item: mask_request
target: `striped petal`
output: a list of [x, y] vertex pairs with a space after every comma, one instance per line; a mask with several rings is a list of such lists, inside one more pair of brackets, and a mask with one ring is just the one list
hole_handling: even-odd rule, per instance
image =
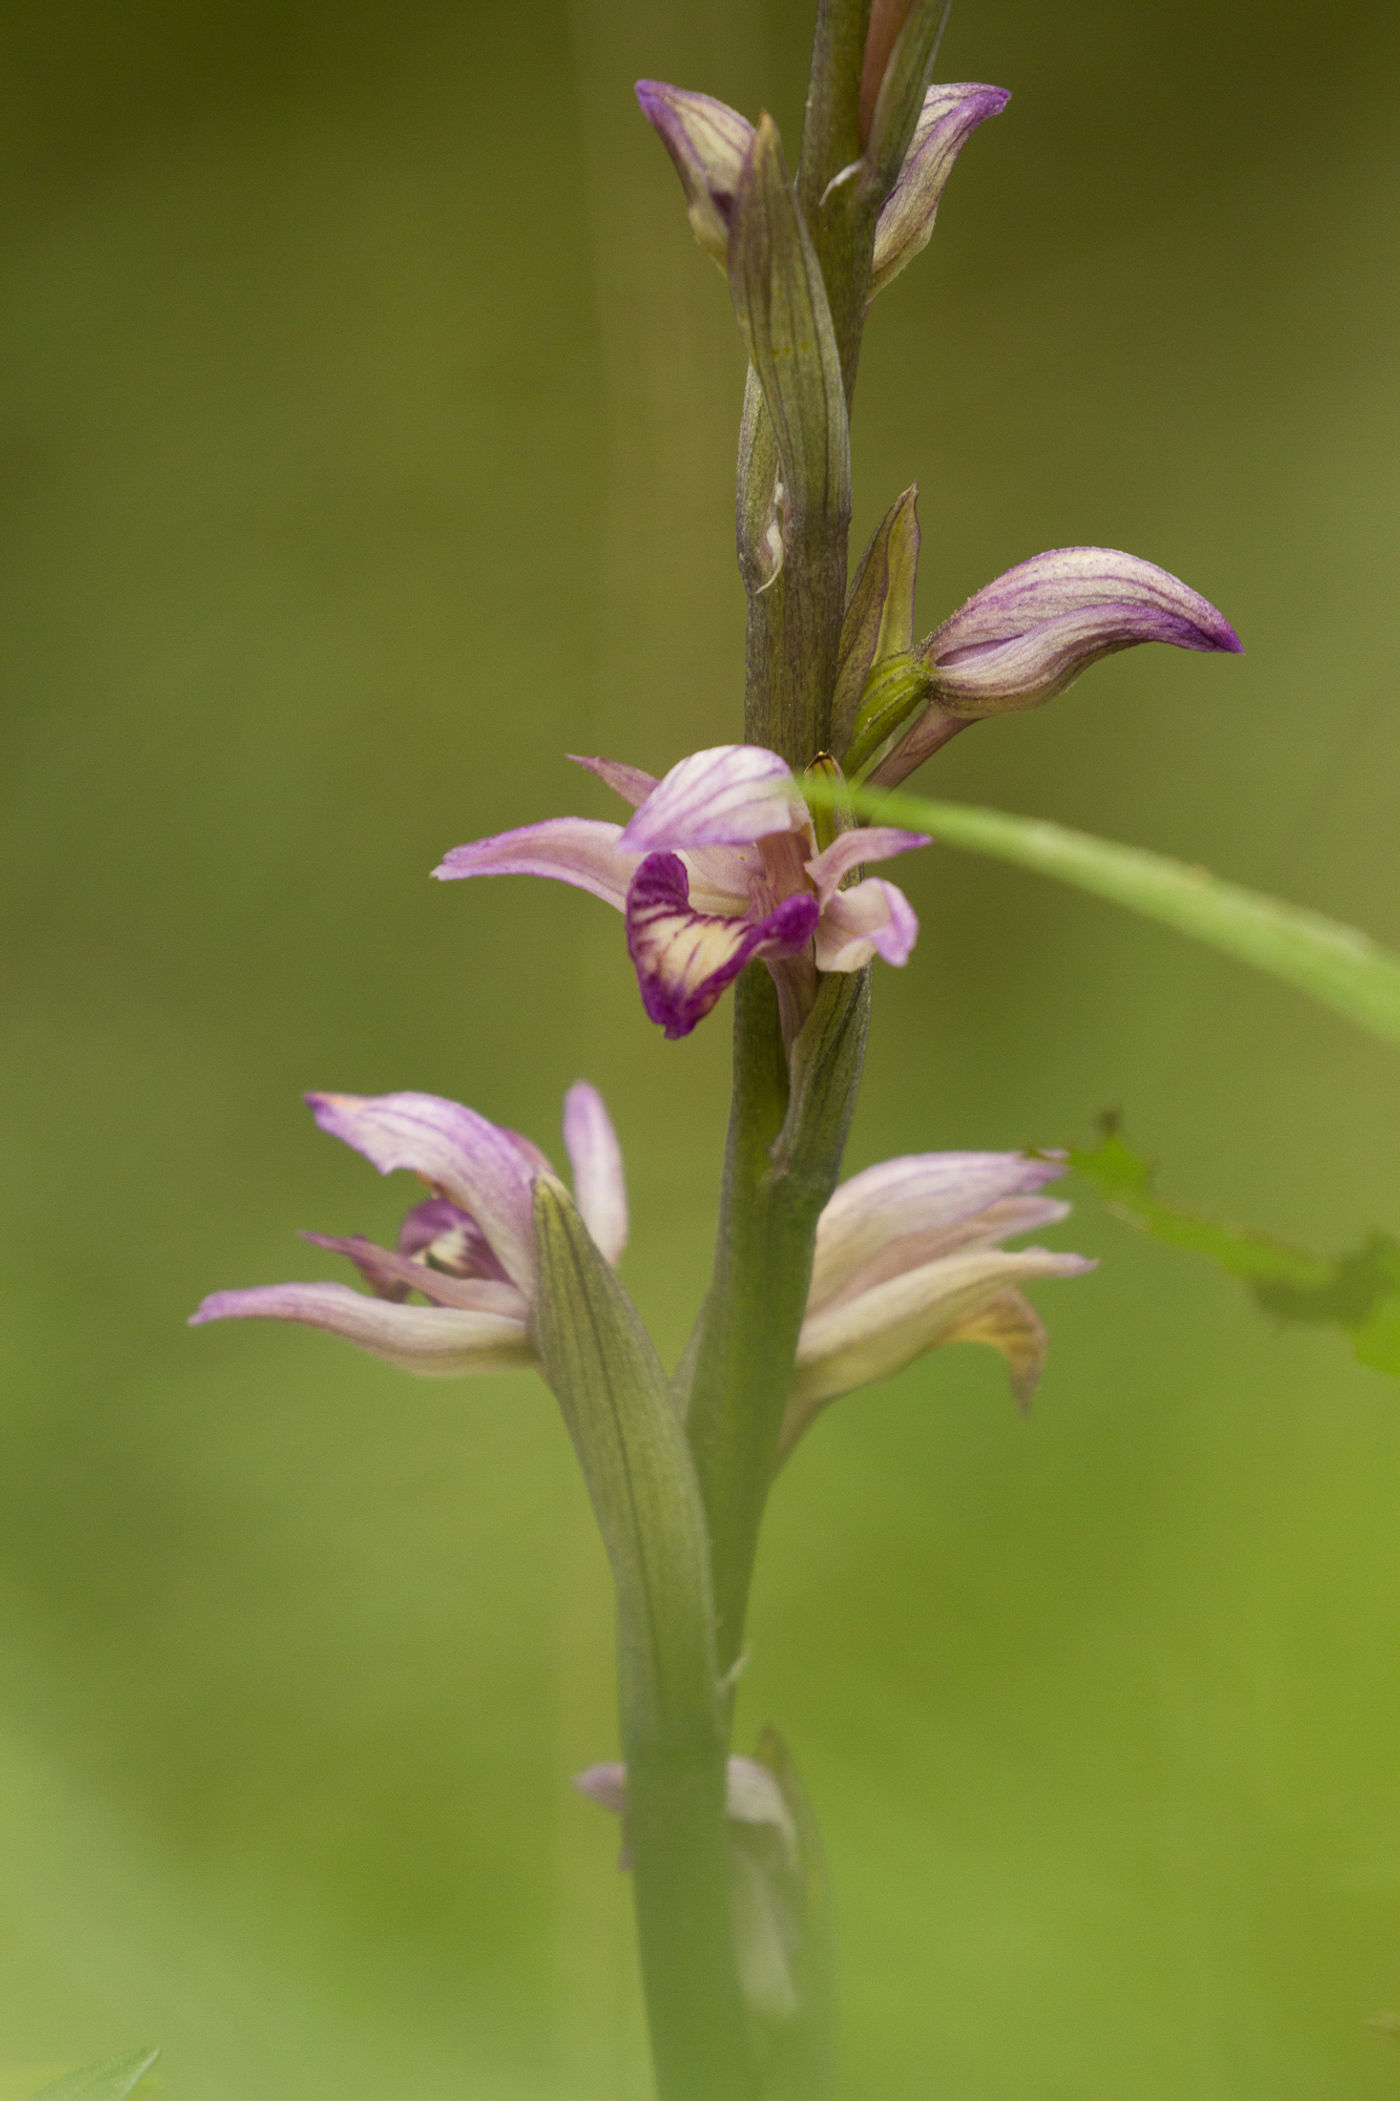
[[289, 1283], [236, 1291], [219, 1292], [205, 1299], [191, 1319], [192, 1326], [222, 1319], [259, 1318], [291, 1322], [337, 1334], [404, 1370], [433, 1377], [521, 1368], [535, 1362], [521, 1316], [391, 1303], [335, 1283]]
[[876, 954], [893, 965], [905, 964], [918, 934], [918, 919], [903, 892], [894, 884], [872, 876], [846, 890], [837, 890], [822, 909], [816, 935], [815, 958], [819, 971], [846, 972], [862, 969]]
[[676, 853], [653, 853], [643, 861], [633, 881], [627, 904], [628, 947], [635, 965], [646, 1013], [673, 1040], [689, 1033], [751, 960], [796, 955], [811, 940], [819, 914], [816, 898], [808, 892], [789, 896], [759, 921], [699, 913], [690, 906], [687, 870]]
[[1016, 1251], [983, 1249], [943, 1258], [896, 1276], [864, 1292], [807, 1316], [802, 1329], [784, 1442], [786, 1450], [820, 1407], [855, 1388], [892, 1375], [937, 1344], [1009, 1286], [1036, 1277], [1080, 1275], [1096, 1265], [1082, 1256], [1035, 1247]]
[[312, 1245], [344, 1256], [354, 1263], [378, 1297], [400, 1303], [413, 1291], [420, 1292], [436, 1304], [474, 1312], [492, 1313], [523, 1319], [528, 1311], [524, 1296], [508, 1282], [478, 1277], [465, 1278], [446, 1274], [424, 1262], [381, 1248], [363, 1236], [334, 1237], [305, 1231], [300, 1237]]
[[638, 807], [658, 786], [658, 778], [627, 764], [594, 757], [569, 754], [571, 760], [587, 770], [611, 788], [633, 808]]
[[607, 1261], [615, 1266], [627, 1240], [628, 1212], [623, 1160], [616, 1134], [602, 1097], [590, 1084], [578, 1081], [565, 1096], [563, 1130], [565, 1146], [572, 1165], [576, 1202], [587, 1229]]
[[319, 1093], [307, 1097], [319, 1126], [363, 1154], [383, 1173], [405, 1168], [421, 1176], [477, 1221], [510, 1281], [529, 1295], [534, 1285], [535, 1265], [532, 1213], [534, 1169], [510, 1135], [469, 1108], [432, 1095], [407, 1092], [371, 1098]]
[[929, 835], [887, 826], [855, 827], [839, 834], [829, 846], [805, 863], [806, 872], [816, 887], [819, 901], [823, 906], [855, 867], [885, 860], [931, 843]]
[[602, 821], [568, 817], [544, 821], [465, 844], [450, 851], [433, 873], [441, 881], [489, 875], [520, 874], [554, 878], [585, 890], [620, 910], [625, 909], [627, 888], [637, 865], [638, 853], [621, 848], [622, 827]]
[[1047, 552], [1017, 566], [972, 597], [921, 648], [934, 674], [936, 700], [951, 713], [970, 717], [1035, 707], [1063, 692], [1084, 669], [1104, 656], [1152, 640], [1197, 651], [1238, 653], [1242, 646], [1232, 627], [1207, 600], [1161, 567], [1116, 550], [1077, 547]]
[[1003, 110], [1010, 98], [1007, 91], [981, 84], [932, 85], [927, 91], [912, 140], [893, 188], [881, 209], [877, 226], [871, 284], [871, 297], [886, 285], [930, 240], [940, 199], [961, 147], [979, 124]]
[[823, 1302], [827, 1306], [841, 1303], [894, 1276], [942, 1258], [973, 1249], [996, 1245], [1003, 1240], [1061, 1222], [1070, 1215], [1071, 1206], [1056, 1199], [1032, 1195], [1005, 1198], [957, 1222], [891, 1239]]
[[1065, 1171], [1062, 1161], [1018, 1153], [950, 1152], [895, 1157], [856, 1174], [839, 1187], [823, 1211], [817, 1230], [809, 1308], [817, 1308], [832, 1300], [845, 1284], [889, 1243], [965, 1220], [1006, 1198], [1031, 1194]]
[[803, 831], [810, 823], [810, 815], [788, 766], [777, 754], [758, 746], [728, 745], [695, 752], [672, 768], [635, 814], [620, 836], [623, 849], [646, 853], [709, 846], [742, 846], [776, 833]]
[[690, 224], [698, 241], [721, 265], [725, 263], [735, 196], [753, 135], [753, 127], [740, 113], [713, 97], [653, 80], [636, 82], [637, 100], [674, 162], [685, 193]]

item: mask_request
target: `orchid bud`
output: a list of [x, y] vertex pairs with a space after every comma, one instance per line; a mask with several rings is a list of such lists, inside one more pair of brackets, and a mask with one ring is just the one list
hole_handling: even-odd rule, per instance
[[910, 144], [894, 185], [881, 209], [877, 225], [870, 292], [871, 298], [926, 246], [932, 234], [937, 208], [958, 154], [970, 134], [988, 118], [1002, 112], [1010, 98], [1006, 90], [981, 84], [966, 83], [929, 87]]
[[689, 221], [698, 241], [723, 268], [726, 264], [730, 226], [736, 194], [755, 128], [742, 115], [714, 97], [650, 80], [641, 80], [635, 90], [642, 111], [657, 132], [675, 164], [686, 195]]
[[1092, 662], [1139, 643], [1157, 641], [1197, 651], [1239, 653], [1242, 646], [1232, 627], [1207, 600], [1160, 567], [1116, 550], [1082, 547], [1048, 551], [1016, 566], [970, 599], [919, 648], [931, 678], [932, 705], [871, 776], [879, 785], [896, 785], [953, 731], [951, 726], [996, 714], [1029, 710], [1061, 694]]

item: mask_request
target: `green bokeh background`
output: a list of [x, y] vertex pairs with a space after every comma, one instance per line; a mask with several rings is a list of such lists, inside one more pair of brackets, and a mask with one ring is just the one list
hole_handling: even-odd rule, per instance
[[[702, 1288], [726, 1100], [725, 1023], [668, 1046], [641, 1016], [615, 918], [557, 885], [427, 883], [440, 851], [479, 832], [607, 800], [560, 755], [597, 749], [654, 768], [738, 732], [742, 629], [729, 517], [740, 360], [721, 280], [688, 238], [671, 172], [629, 100], [639, 72], [702, 86], [797, 129], [808, 0], [399, 0], [11, 0], [0, 19], [8, 267], [4, 311], [5, 962], [0, 1684], [0, 2064], [14, 2073], [161, 2039], [172, 2101], [637, 2101], [644, 2051], [616, 1832], [565, 1781], [614, 1749], [607, 1581], [555, 1409], [531, 1378], [421, 1384], [296, 1330], [182, 1325], [206, 1289], [331, 1271], [294, 1233], [388, 1229], [407, 1195], [314, 1133], [303, 1088], [441, 1090], [554, 1144], [561, 1091], [582, 1073], [605, 1087], [628, 1151], [636, 1229], [624, 1273], [667, 1350], [678, 1349]], [[782, 1482], [761, 1568], [743, 1713], [790, 1736], [823, 1816], [840, 1908], [846, 2101], [1325, 2101], [1400, 2093], [1400, 2044], [1365, 2024], [1400, 2004], [1400, 1393], [1325, 1332], [1274, 1332], [1229, 1280], [1135, 1239], [1086, 1203], [1059, 1240], [1104, 1256], [1092, 1280], [1042, 1290], [1055, 1350], [1034, 1418], [1018, 1420], [989, 1352], [949, 1351], [831, 1412]], [[1015, 100], [965, 153], [931, 250], [877, 306], [854, 429], [860, 531], [913, 476], [923, 485], [925, 624], [1040, 547], [1093, 540], [1149, 555], [1208, 592], [1244, 634], [1242, 662], [1147, 650], [1113, 660], [1050, 710], [979, 729], [939, 761], [935, 788], [1158, 846], [1400, 939], [1395, 818], [1400, 762], [1397, 14], [1388, 1], [958, 1], [939, 74], [1008, 84]], [[1395, 1056], [1287, 993], [1096, 903], [934, 850], [901, 868], [924, 924], [910, 969], [883, 973], [853, 1165], [899, 1150], [1067, 1141], [1118, 1104], [1176, 1195], [1331, 1250], [1400, 1220]]]

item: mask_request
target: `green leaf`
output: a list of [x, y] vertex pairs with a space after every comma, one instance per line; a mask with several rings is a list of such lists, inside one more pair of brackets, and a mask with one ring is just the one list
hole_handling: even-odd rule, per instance
[[884, 71], [873, 113], [865, 158], [870, 172], [868, 180], [876, 195], [883, 200], [896, 180], [913, 135], [930, 81], [939, 43], [949, 10], [949, 0], [912, 0]]
[[41, 2089], [31, 2101], [123, 2101], [131, 2093], [154, 2063], [159, 2053], [153, 2047], [90, 2064], [68, 2074]]
[[1113, 843], [1052, 823], [973, 806], [846, 786], [852, 807], [866, 820], [923, 830], [944, 844], [988, 855], [1053, 877], [1145, 915], [1289, 983], [1384, 1040], [1400, 1045], [1400, 958], [1360, 931], [1317, 913], [1225, 881], [1205, 870], [1140, 848]]
[[759, 121], [735, 205], [728, 252], [729, 277], [736, 314], [771, 422], [787, 510], [795, 522], [849, 515], [848, 421], [841, 367], [820, 265], [786, 172], [776, 128], [766, 114]]
[[1113, 1118], [1105, 1118], [1098, 1145], [1068, 1152], [1069, 1167], [1096, 1191], [1111, 1214], [1161, 1242], [1204, 1256], [1247, 1284], [1258, 1304], [1277, 1318], [1290, 1323], [1338, 1326], [1351, 1335], [1357, 1359], [1374, 1369], [1400, 1378], [1400, 1243], [1386, 1233], [1374, 1232], [1358, 1250], [1335, 1259], [1320, 1257], [1253, 1230], [1164, 1203], [1152, 1190], [1152, 1165], [1126, 1144]]

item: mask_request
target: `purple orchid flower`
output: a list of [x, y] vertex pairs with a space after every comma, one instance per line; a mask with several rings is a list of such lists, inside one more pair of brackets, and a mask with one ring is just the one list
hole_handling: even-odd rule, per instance
[[[230, 1317], [288, 1320], [338, 1334], [405, 1370], [432, 1376], [498, 1371], [536, 1363], [528, 1331], [536, 1277], [532, 1192], [537, 1175], [554, 1171], [531, 1141], [456, 1103], [431, 1095], [407, 1092], [372, 1098], [322, 1093], [306, 1097], [319, 1126], [366, 1156], [383, 1173], [407, 1168], [429, 1184], [434, 1194], [407, 1213], [392, 1251], [359, 1236], [302, 1235], [314, 1245], [349, 1258], [371, 1289], [368, 1295], [336, 1282], [289, 1283], [215, 1293], [203, 1301], [191, 1325]], [[579, 1081], [565, 1096], [563, 1134], [573, 1168], [577, 1208], [606, 1259], [615, 1264], [627, 1236], [627, 1204], [620, 1149], [603, 1100], [589, 1084]], [[408, 1303], [414, 1292], [428, 1303]]]
[[1034, 1247], [1006, 1251], [999, 1242], [1067, 1217], [1069, 1206], [1037, 1192], [1065, 1169], [1058, 1158], [1017, 1153], [935, 1153], [897, 1157], [857, 1174], [836, 1190], [818, 1222], [811, 1286], [797, 1351], [795, 1376], [783, 1427], [780, 1457], [785, 1457], [823, 1406], [860, 1386], [891, 1376], [931, 1349], [956, 1341], [980, 1341], [1004, 1356], [1018, 1403], [1028, 1405], [1043, 1369], [1048, 1339], [1038, 1316], [1016, 1287], [1031, 1278], [1079, 1275], [1097, 1265], [1080, 1255]]
[[765, 961], [775, 978], [790, 1040], [816, 987], [814, 973], [858, 971], [875, 955], [902, 966], [917, 936], [917, 918], [900, 889], [873, 876], [842, 887], [858, 866], [929, 843], [922, 834], [886, 827], [850, 829], [818, 852], [812, 816], [791, 772], [779, 755], [757, 746], [731, 745], [703, 751], [679, 762], [660, 782], [635, 768], [590, 757], [578, 760], [635, 807], [627, 826], [580, 818], [548, 820], [455, 848], [434, 873], [442, 880], [511, 873], [547, 876], [581, 887], [623, 912], [645, 1011], [673, 1039], [688, 1034], [750, 961]]
[[[688, 218], [698, 241], [722, 267], [727, 266], [729, 236], [737, 197], [756, 129], [741, 113], [711, 96], [650, 79], [636, 83], [637, 100], [676, 165], [686, 198]], [[941, 197], [962, 144], [984, 120], [1002, 111], [1010, 97], [1006, 91], [975, 82], [930, 87], [904, 162], [877, 221], [871, 289], [872, 297], [928, 243]]]
[[874, 769], [871, 778], [878, 785], [895, 786], [960, 728], [987, 715], [1028, 710], [1055, 698], [1099, 658], [1150, 641], [1203, 652], [1241, 653], [1242, 645], [1232, 626], [1210, 602], [1167, 571], [1143, 559], [1110, 548], [1074, 547], [1046, 552], [1016, 566], [974, 595], [913, 653], [930, 675], [931, 703]]

